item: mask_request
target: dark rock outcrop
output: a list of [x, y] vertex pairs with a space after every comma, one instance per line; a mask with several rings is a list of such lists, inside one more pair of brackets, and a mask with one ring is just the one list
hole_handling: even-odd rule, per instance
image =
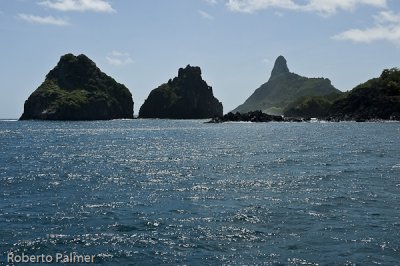
[[395, 68], [384, 70], [379, 78], [375, 78], [359, 85], [349, 92], [347, 96], [334, 102], [329, 111], [327, 119], [333, 121], [351, 120], [356, 121], [381, 120], [400, 120], [400, 70]]
[[250, 111], [252, 112], [243, 113], [235, 112], [237, 113], [229, 112], [229, 113], [224, 115], [224, 116], [215, 117], [206, 123], [213, 123], [234, 122], [300, 122], [304, 121], [303, 119], [289, 118], [285, 118], [281, 116], [277, 115], [271, 115], [264, 113], [261, 111]]
[[269, 80], [258, 88], [244, 103], [231, 112], [238, 112], [243, 113], [251, 111], [260, 110], [269, 114], [280, 115], [284, 114], [284, 110], [292, 103], [304, 97], [321, 96], [332, 94], [341, 94], [341, 92], [332, 86], [330, 79], [320, 78], [311, 78], [303, 77], [294, 73], [289, 72], [285, 58], [283, 56], [279, 56], [276, 60]]
[[237, 113], [229, 112], [229, 113], [219, 117], [214, 117], [209, 123], [233, 122], [270, 122], [275, 121], [279, 122], [283, 121], [283, 117], [281, 116], [269, 115], [260, 111], [253, 111], [251, 112], [246, 113], [242, 113], [236, 112]]
[[193, 67], [189, 65], [185, 68], [180, 68], [178, 72], [178, 76], [164, 84], [153, 90], [151, 92], [140, 109], [139, 114], [139, 118], [158, 118], [181, 119], [200, 119], [209, 118], [217, 116], [222, 116], [223, 110], [222, 103], [217, 100], [213, 95], [212, 88], [202, 79], [200, 67]]
[[71, 54], [67, 54], [62, 56], [56, 67], [48, 73], [45, 80], [30, 96], [26, 101], [24, 107], [24, 111], [20, 119], [23, 120], [31, 119], [46, 120], [105, 120], [112, 119], [133, 118], [133, 104], [132, 95], [126, 87], [104, 73], [96, 66], [94, 62], [84, 55], [75, 56]]

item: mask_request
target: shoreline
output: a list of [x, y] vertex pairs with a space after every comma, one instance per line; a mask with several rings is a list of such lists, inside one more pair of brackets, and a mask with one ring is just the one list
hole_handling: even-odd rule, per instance
[[278, 115], [271, 115], [264, 113], [261, 111], [250, 111], [252, 112], [242, 113], [237, 112], [235, 113], [230, 112], [220, 117], [215, 117], [205, 123], [214, 123], [237, 122], [253, 122], [257, 123], [274, 122], [311, 122], [309, 123], [325, 121], [326, 122], [388, 122], [400, 122], [400, 118], [396, 117], [390, 119], [370, 118], [348, 117], [349, 118], [327, 117], [323, 118], [309, 117], [286, 117]]

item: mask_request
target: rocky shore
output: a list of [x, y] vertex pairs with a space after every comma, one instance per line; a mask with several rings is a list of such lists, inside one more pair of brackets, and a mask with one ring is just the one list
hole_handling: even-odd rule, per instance
[[282, 116], [276, 115], [271, 115], [264, 113], [261, 111], [250, 111], [252, 112], [242, 113], [237, 112], [235, 113], [231, 112], [222, 116], [218, 116], [213, 118], [209, 121], [206, 123], [213, 123], [234, 122], [301, 122], [308, 121], [303, 119], [297, 118], [287, 118]]

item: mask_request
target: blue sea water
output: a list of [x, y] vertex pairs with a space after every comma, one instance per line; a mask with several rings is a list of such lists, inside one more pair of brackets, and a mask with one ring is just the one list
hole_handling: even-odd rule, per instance
[[9, 253], [34, 255], [64, 253], [95, 255], [95, 264], [100, 265], [372, 265], [400, 265], [400, 123], [241, 123], [205, 124], [201, 121], [147, 120], [117, 120], [97, 122], [34, 122], [0, 121], [0, 264], [6, 264]]

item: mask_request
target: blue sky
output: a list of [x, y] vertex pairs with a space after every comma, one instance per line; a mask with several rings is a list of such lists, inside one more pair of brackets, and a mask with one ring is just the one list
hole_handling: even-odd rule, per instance
[[257, 87], [268, 80], [275, 58], [282, 54], [287, 60], [290, 71], [309, 77], [327, 77], [340, 90], [345, 91], [371, 78], [378, 76], [384, 68], [400, 67], [400, 1], [396, 0], [0, 0], [0, 71], [0, 118], [17, 118], [22, 114], [24, 101], [43, 81], [46, 75], [57, 63], [61, 55], [68, 53], [85, 54], [94, 61], [100, 69], [128, 87], [133, 94], [136, 114], [151, 90], [177, 75], [178, 68], [191, 64], [202, 67], [203, 77], [214, 90], [214, 95], [224, 104], [224, 112], [230, 111], [250, 96]]

